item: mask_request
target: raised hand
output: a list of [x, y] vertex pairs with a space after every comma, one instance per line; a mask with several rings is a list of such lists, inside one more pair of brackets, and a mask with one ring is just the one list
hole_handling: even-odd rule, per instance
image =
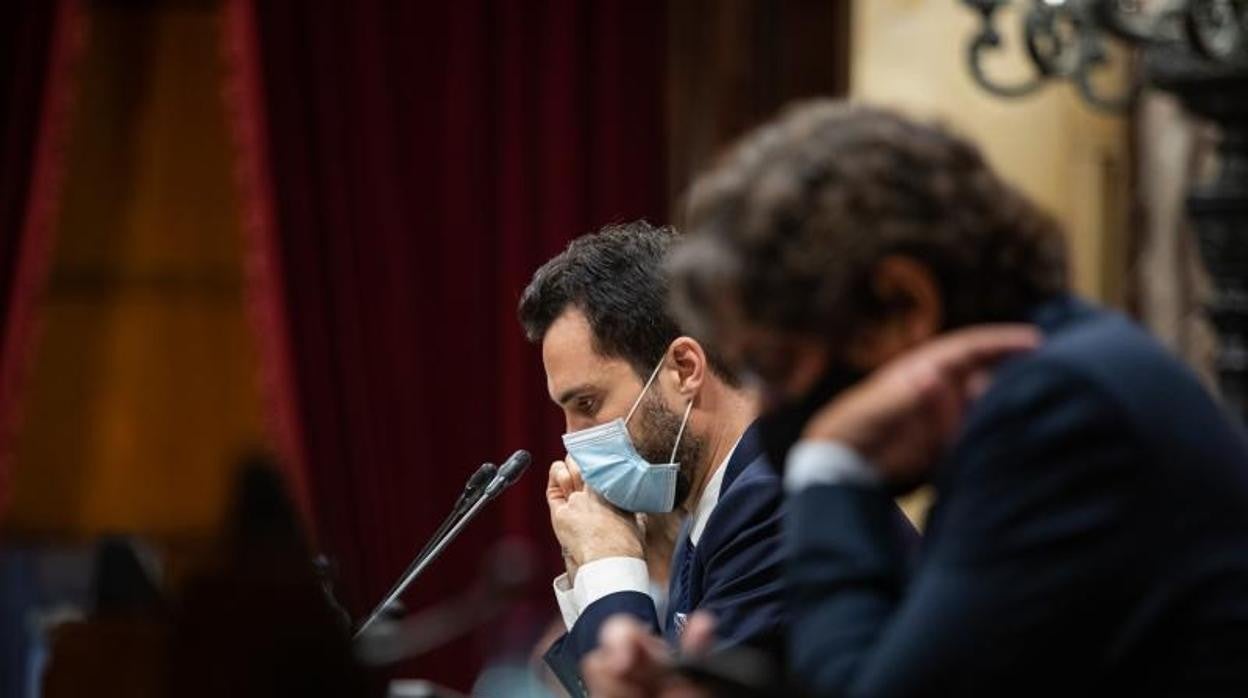
[[913, 483], [922, 479], [961, 425], [968, 404], [986, 388], [992, 369], [1003, 359], [1039, 345], [1042, 336], [1031, 325], [1001, 324], [974, 327], [945, 334], [921, 345], [886, 364], [817, 413], [806, 425], [802, 439], [837, 441], [855, 450], [870, 462], [888, 482]]
[[616, 509], [591, 490], [585, 487], [575, 462], [570, 459], [566, 461], [555, 461], [551, 467], [546, 492], [553, 530], [562, 547], [569, 578], [574, 580], [576, 571], [584, 563], [608, 557], [643, 557], [640, 527], [632, 514]]

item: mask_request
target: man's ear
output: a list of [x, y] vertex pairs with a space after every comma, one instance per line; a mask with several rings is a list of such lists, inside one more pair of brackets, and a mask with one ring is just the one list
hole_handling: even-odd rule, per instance
[[943, 296], [935, 276], [927, 265], [907, 256], [894, 255], [883, 258], [872, 271], [871, 290], [877, 300], [881, 315], [870, 319], [850, 344], [846, 358], [851, 364], [863, 369], [872, 369], [940, 333], [944, 319]]
[[669, 347], [669, 354], [671, 362], [676, 372], [678, 391], [684, 396], [691, 398], [698, 393], [707, 377], [708, 365], [708, 360], [705, 352], [698, 341], [690, 337], [682, 336], [674, 340]]

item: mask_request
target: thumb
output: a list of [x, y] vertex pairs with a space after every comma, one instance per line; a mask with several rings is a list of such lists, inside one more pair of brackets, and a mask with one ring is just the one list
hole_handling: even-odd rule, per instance
[[681, 652], [687, 656], [698, 656], [706, 654], [712, 649], [715, 641], [714, 633], [716, 625], [716, 620], [711, 612], [703, 611], [698, 611], [690, 619], [681, 637]]

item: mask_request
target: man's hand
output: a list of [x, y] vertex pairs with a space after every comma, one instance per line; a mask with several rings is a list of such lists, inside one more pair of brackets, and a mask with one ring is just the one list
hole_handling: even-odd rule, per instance
[[554, 499], [566, 500], [568, 496], [575, 492], [584, 490], [584, 484], [579, 471], [571, 457], [566, 461], [556, 461], [552, 463], [549, 473], [547, 489], [548, 502]]
[[1001, 324], [980, 326], [949, 333], [925, 343], [890, 362], [819, 411], [805, 426], [803, 439], [837, 441], [853, 449], [874, 465], [887, 482], [912, 483], [921, 480], [959, 429], [968, 404], [986, 388], [992, 367], [1008, 356], [1037, 347], [1041, 340], [1039, 332], [1031, 325]]
[[627, 557], [644, 558], [640, 530], [633, 515], [616, 509], [591, 490], [584, 486], [575, 463], [570, 459], [552, 463], [547, 489], [547, 498], [554, 532], [563, 549], [570, 578], [574, 578], [576, 569], [588, 562], [608, 557]]
[[[672, 671], [675, 659], [663, 640], [630, 617], [622, 615], [609, 619], [602, 628], [599, 647], [583, 660], [581, 670], [590, 694], [598, 698], [639, 698], [653, 696], [665, 698], [701, 698], [711, 694]], [[681, 651], [686, 656], [695, 656], [708, 652], [713, 643], [714, 619], [707, 612], [698, 612], [692, 617], [681, 638]]]
[[[546, 491], [546, 495], [551, 515], [552, 530], [556, 529], [554, 513], [557, 508], [561, 508], [567, 504], [567, 498], [574, 492], [583, 490], [584, 485], [579, 476], [579, 472], [569, 466], [563, 461], [554, 461], [550, 467]], [[578, 565], [572, 557], [569, 550], [560, 539], [562, 558], [564, 562], [567, 576], [569, 583], [574, 583]]]

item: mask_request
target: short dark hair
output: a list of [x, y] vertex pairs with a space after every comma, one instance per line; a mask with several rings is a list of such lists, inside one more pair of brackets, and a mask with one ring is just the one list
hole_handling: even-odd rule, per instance
[[943, 296], [945, 329], [981, 322], [1023, 320], [1034, 305], [1067, 289], [1065, 243], [1056, 222], [993, 172], [975, 146], [940, 127], [914, 122], [891, 111], [831, 100], [799, 104], [742, 139], [717, 166], [698, 179], [690, 193], [687, 229], [698, 242], [672, 259], [674, 295], [682, 317], [715, 316], [711, 306], [729, 293], [744, 320], [767, 327], [843, 339], [879, 319], [885, 310], [870, 284], [875, 264], [890, 254], [907, 255], [933, 271]]
[[[537, 270], [521, 297], [518, 311], [519, 319], [529, 340], [536, 343], [541, 342], [552, 324], [570, 308], [576, 308], [584, 314], [592, 331], [595, 351], [602, 355], [625, 359], [643, 379], [653, 370], [670, 345], [683, 331], [668, 310], [668, 283], [664, 266], [665, 258], [678, 236], [671, 227], [655, 227], [644, 221], [605, 226], [600, 231], [574, 239], [563, 252], [548, 261]], [[709, 361], [722, 377], [717, 358], [710, 357]]]

